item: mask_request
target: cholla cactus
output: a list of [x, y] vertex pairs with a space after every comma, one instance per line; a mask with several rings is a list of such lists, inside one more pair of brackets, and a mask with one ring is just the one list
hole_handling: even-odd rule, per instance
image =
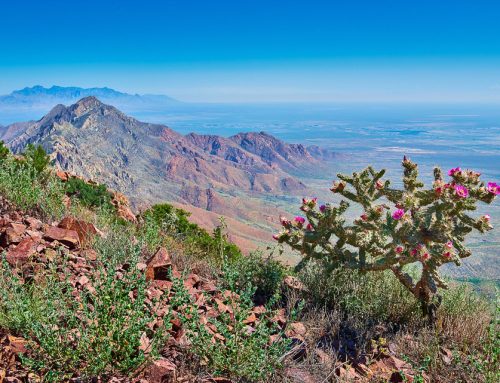
[[[478, 200], [490, 204], [500, 192], [500, 186], [491, 182], [486, 185], [479, 180], [480, 173], [458, 168], [449, 170], [450, 181], [445, 182], [440, 169], [435, 167], [433, 188], [425, 190], [424, 185], [418, 178], [417, 165], [405, 157], [402, 163], [404, 170], [404, 191], [390, 188], [390, 181], [381, 181], [385, 171], [375, 172], [372, 166], [350, 176], [339, 174], [339, 179], [330, 190], [360, 205], [363, 209], [363, 214], [351, 224], [347, 223], [344, 215], [350, 204], [343, 199], [337, 207], [329, 204], [318, 206], [316, 199], [304, 199], [301, 209], [307, 218], [299, 216], [293, 220], [281, 219], [283, 230], [273, 237], [281, 243], [285, 243], [304, 254], [299, 267], [311, 259], [319, 260], [329, 271], [342, 266], [364, 272], [390, 269], [402, 284], [421, 302], [424, 314], [433, 322], [440, 299], [437, 289], [448, 287], [438, 273], [439, 266], [452, 262], [460, 266], [460, 260], [471, 255], [471, 251], [464, 246], [464, 237], [474, 229], [482, 233], [492, 228], [488, 214], [475, 219], [466, 213], [475, 210]], [[422, 267], [420, 279], [416, 282], [402, 267], [419, 261]]]

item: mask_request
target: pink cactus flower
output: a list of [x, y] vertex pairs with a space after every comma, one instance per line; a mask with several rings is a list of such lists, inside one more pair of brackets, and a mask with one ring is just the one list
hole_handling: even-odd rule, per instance
[[395, 249], [396, 253], [400, 254], [402, 253], [404, 249], [403, 246], [397, 246]]
[[461, 168], [459, 167], [455, 167], [457, 168], [453, 168], [448, 171], [448, 175], [451, 176], [455, 175], [456, 173], [461, 172]]
[[326, 210], [326, 205], [321, 205], [319, 208], [319, 209], [323, 214]]
[[411, 251], [411, 255], [414, 256], [416, 256], [418, 252], [418, 250], [416, 249], [412, 249]]
[[465, 186], [459, 185], [455, 185], [454, 187], [456, 195], [461, 198], [466, 198], [469, 196], [469, 192], [467, 188]]
[[367, 214], [363, 214], [362, 213], [361, 218], [363, 221], [367, 221], [368, 219], [368, 218]]
[[426, 252], [427, 253], [422, 254], [422, 260], [425, 261], [429, 260], [431, 256], [430, 255], [430, 254]]
[[444, 251], [443, 256], [447, 258], [451, 258], [451, 254], [452, 256], [451, 252], [445, 252]]
[[307, 230], [309, 231], [313, 231], [314, 230], [312, 225], [309, 223], [308, 223], [306, 227]]
[[399, 220], [404, 216], [405, 212], [403, 209], [398, 209], [392, 214], [392, 218], [396, 220]]
[[450, 241], [448, 241], [445, 245], [445, 247], [449, 249], [453, 248], [453, 243]]
[[376, 189], [380, 190], [384, 188], [384, 184], [380, 181], [378, 180], [376, 183]]
[[294, 220], [297, 224], [302, 225], [305, 223], [305, 218], [300, 216], [296, 216], [294, 219]]
[[489, 217], [491, 216], [487, 214], [483, 216], [482, 219], [487, 222], [489, 222], [491, 217]]
[[489, 182], [487, 185], [487, 189], [489, 193], [491, 193], [495, 195], [499, 195], [500, 193], [500, 185], [497, 184], [493, 182]]

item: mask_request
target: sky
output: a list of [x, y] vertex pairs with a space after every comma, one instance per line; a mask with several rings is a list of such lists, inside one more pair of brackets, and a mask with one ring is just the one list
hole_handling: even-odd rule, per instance
[[0, 0], [0, 94], [35, 84], [88, 87], [105, 86], [128, 92], [165, 94], [186, 101], [223, 102], [288, 101], [333, 102], [463, 102], [500, 103], [500, 2], [481, 0], [366, 0], [321, 1], [223, 0], [198, 1], [186, 0], [153, 0], [17, 1]]

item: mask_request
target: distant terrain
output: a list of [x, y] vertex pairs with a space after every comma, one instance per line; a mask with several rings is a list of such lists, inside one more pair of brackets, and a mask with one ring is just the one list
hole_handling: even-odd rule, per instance
[[234, 241], [244, 248], [251, 249], [270, 242], [282, 210], [276, 200], [302, 196], [311, 193], [297, 175], [318, 172], [333, 158], [333, 154], [316, 146], [305, 146], [298, 144], [288, 144], [265, 133], [242, 133], [226, 138], [214, 135], [180, 134], [164, 125], [144, 123], [126, 115], [114, 107], [103, 103], [95, 97], [89, 96], [70, 106], [58, 105], [40, 120], [9, 125], [0, 129], [0, 139], [4, 140], [14, 152], [21, 152], [28, 143], [40, 144], [49, 152], [59, 168], [108, 185], [128, 195], [137, 209], [143, 209], [153, 203], [164, 201], [172, 201], [192, 212], [194, 220], [206, 227], [215, 227], [221, 215], [227, 217], [229, 230]]

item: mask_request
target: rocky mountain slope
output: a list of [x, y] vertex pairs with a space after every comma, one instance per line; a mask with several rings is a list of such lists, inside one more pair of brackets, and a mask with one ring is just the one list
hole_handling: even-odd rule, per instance
[[214, 220], [204, 216], [204, 210], [245, 222], [261, 223], [248, 236], [244, 232], [232, 233], [237, 237], [244, 237], [247, 244], [256, 238], [267, 241], [279, 215], [279, 209], [270, 202], [263, 202], [265, 197], [280, 195], [307, 195], [308, 191], [305, 186], [295, 175], [319, 171], [326, 160], [332, 159], [332, 154], [318, 148], [285, 143], [265, 133], [243, 133], [228, 138], [209, 135], [191, 134], [184, 136], [163, 125], [141, 122], [124, 114], [114, 107], [104, 104], [93, 96], [84, 98], [70, 106], [57, 105], [48, 114], [38, 121], [10, 125], [0, 129], [0, 136], [14, 152], [20, 152], [29, 143], [40, 144], [50, 153], [60, 168], [106, 184], [130, 197], [135, 207], [141, 208], [153, 203], [163, 201], [174, 201], [187, 207], [193, 206], [194, 220], [201, 223]]

